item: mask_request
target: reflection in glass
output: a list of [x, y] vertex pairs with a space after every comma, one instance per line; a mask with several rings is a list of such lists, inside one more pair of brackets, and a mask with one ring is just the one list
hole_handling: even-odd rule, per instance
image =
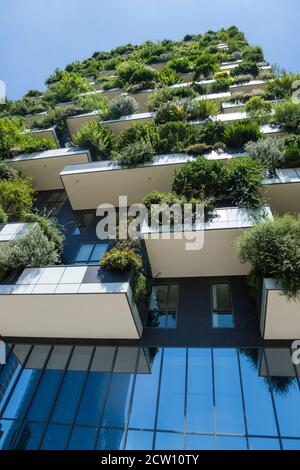
[[174, 433], [162, 432], [157, 432], [155, 438], [155, 450], [180, 450], [184, 448], [183, 445], [183, 434]]
[[78, 402], [86, 374], [85, 372], [80, 372], [68, 371], [65, 376], [63, 383], [56, 402], [54, 410], [51, 417], [51, 422], [64, 423], [71, 423], [74, 417], [74, 416]]
[[244, 419], [239, 371], [237, 356], [237, 351], [233, 349], [214, 349], [214, 371], [215, 389], [216, 411], [216, 427], [218, 433], [231, 434], [244, 434], [245, 432]]
[[98, 425], [101, 415], [102, 415], [105, 402], [105, 399], [109, 382], [109, 374], [96, 372], [90, 372], [88, 378], [83, 396], [81, 400], [80, 406], [76, 420], [77, 424]]
[[283, 439], [283, 449], [286, 450], [300, 450], [300, 440], [292, 439]]
[[210, 349], [188, 349], [188, 365], [187, 388], [187, 403], [186, 422], [187, 432], [214, 432], [213, 399], [212, 370], [211, 351]]
[[14, 385], [20, 371], [21, 367], [19, 363], [14, 354], [10, 354], [6, 364], [1, 370], [0, 375], [0, 416], [5, 403], [7, 398]]
[[21, 417], [25, 410], [30, 400], [38, 380], [41, 374], [39, 370], [24, 369], [22, 372], [15, 388], [4, 412], [3, 417], [6, 418], [16, 419]]
[[97, 429], [97, 428], [74, 427], [68, 447], [69, 450], [92, 450], [94, 447]]
[[137, 431], [131, 430], [127, 432], [126, 446], [126, 450], [152, 450], [153, 440], [153, 434], [152, 432], [144, 431]]
[[66, 446], [70, 428], [69, 426], [61, 425], [57, 425], [49, 424], [40, 449], [47, 450], [64, 450]]
[[157, 428], [163, 430], [175, 430], [182, 431], [184, 426], [185, 376], [186, 354], [186, 349], [169, 348], [164, 350], [162, 376], [161, 381], [159, 405], [158, 416], [158, 421]]
[[217, 449], [220, 450], [247, 450], [247, 443], [246, 438], [241, 437], [217, 436]]
[[188, 450], [214, 450], [214, 436], [204, 435], [187, 434], [186, 437], [186, 442], [185, 449]]
[[[162, 352], [160, 348], [152, 360], [151, 374], [137, 374], [136, 379], [131, 412], [129, 426], [135, 428], [139, 428], [150, 429], [154, 427], [155, 416], [157, 400], [159, 377]], [[140, 370], [140, 366], [143, 361], [143, 356], [141, 353], [139, 360], [139, 365], [138, 370]]]
[[120, 429], [116, 429], [102, 428], [99, 434], [99, 436], [96, 448], [98, 450], [121, 450], [123, 447], [123, 438], [124, 430]]
[[44, 372], [33, 400], [31, 403], [29, 410], [27, 414], [27, 419], [35, 421], [44, 421], [48, 419], [48, 416], [52, 407], [60, 384], [63, 376], [63, 371], [46, 370]]
[[131, 395], [132, 386], [133, 380], [133, 374], [117, 374], [112, 375], [112, 378], [110, 386], [102, 425], [105, 426], [111, 426], [123, 428], [125, 425], [127, 419], [129, 403]]
[[19, 450], [34, 450], [38, 449], [41, 438], [45, 427], [45, 423], [30, 423], [26, 422], [22, 427], [21, 431], [14, 446], [14, 449]]
[[0, 450], [9, 450], [11, 447], [12, 442], [15, 436], [17, 428], [18, 428], [18, 424], [16, 421], [6, 420], [0, 420]]
[[252, 450], [280, 450], [279, 440], [278, 439], [264, 438], [250, 438], [249, 441], [249, 449]]

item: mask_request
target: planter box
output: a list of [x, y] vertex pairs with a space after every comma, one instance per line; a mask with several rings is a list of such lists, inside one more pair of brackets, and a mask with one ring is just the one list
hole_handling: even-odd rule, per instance
[[0, 335], [4, 337], [53, 338], [130, 339], [140, 339], [142, 332], [142, 323], [136, 306], [133, 300], [130, 282], [131, 272], [117, 274], [104, 271], [98, 266], [73, 266], [62, 266], [35, 268], [26, 268], [14, 285], [0, 285]]
[[300, 338], [300, 302], [296, 300], [290, 300], [285, 296], [283, 294], [279, 283], [273, 279], [264, 279], [263, 284], [261, 311], [261, 334], [263, 339], [268, 340], [291, 340]]

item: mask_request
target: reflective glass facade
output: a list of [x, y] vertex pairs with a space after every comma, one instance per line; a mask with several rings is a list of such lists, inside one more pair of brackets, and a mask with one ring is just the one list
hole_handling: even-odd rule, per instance
[[0, 370], [0, 449], [164, 449], [187, 449], [191, 450], [212, 449], [300, 449], [300, 419], [299, 406], [300, 400], [298, 372], [292, 364], [288, 349], [153, 348], [93, 346], [13, 345], [9, 353], [6, 364]]

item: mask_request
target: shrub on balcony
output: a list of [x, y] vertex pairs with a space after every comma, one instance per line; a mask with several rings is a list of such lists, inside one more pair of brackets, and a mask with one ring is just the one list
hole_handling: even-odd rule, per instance
[[201, 125], [198, 131], [198, 137], [200, 142], [204, 142], [208, 145], [213, 145], [217, 143], [224, 142], [225, 142], [225, 124], [219, 121], [211, 121], [209, 120], [207, 121]]
[[19, 173], [15, 170], [6, 164], [4, 163], [0, 163], [0, 180], [12, 180], [16, 179], [19, 175]]
[[283, 160], [281, 163], [281, 167], [284, 168], [299, 168], [300, 166], [300, 136], [298, 135], [291, 135], [284, 139], [284, 150], [283, 148], [284, 155]]
[[144, 122], [142, 123], [136, 123], [124, 130], [119, 137], [117, 143], [117, 148], [119, 152], [124, 148], [137, 142], [142, 141], [149, 144], [154, 148], [156, 148], [158, 139], [158, 128], [153, 123], [149, 122]]
[[102, 117], [104, 117], [108, 114], [109, 110], [109, 102], [108, 98], [97, 93], [97, 94], [86, 95], [79, 98], [78, 102], [78, 106], [83, 114], [84, 113], [85, 113], [93, 111], [98, 111], [100, 112]]
[[117, 119], [121, 117], [122, 116], [134, 114], [138, 109], [138, 104], [134, 98], [130, 96], [124, 95], [120, 95], [112, 100], [109, 104], [109, 108], [107, 118], [113, 119]]
[[147, 104], [149, 111], [157, 111], [160, 106], [170, 101], [188, 98], [193, 98], [197, 96], [197, 94], [192, 87], [184, 87], [172, 88], [164, 87], [160, 89], [155, 91], [150, 97], [147, 101]]
[[154, 79], [156, 74], [155, 70], [141, 62], [135, 61], [130, 61], [124, 62], [117, 66], [116, 73], [117, 77], [122, 87], [123, 86], [137, 84], [141, 82], [152, 82]]
[[101, 160], [109, 157], [113, 148], [115, 139], [113, 132], [109, 128], [105, 126], [99, 121], [91, 121], [84, 125], [74, 137], [74, 144], [84, 148], [85, 147], [89, 148], [93, 159], [96, 160]]
[[252, 96], [247, 102], [245, 108], [246, 112], [250, 113], [253, 117], [259, 117], [259, 118], [267, 115], [271, 113], [272, 107], [270, 103], [265, 100], [262, 96]]
[[232, 80], [228, 77], [229, 78], [218, 78], [208, 86], [208, 93], [217, 93], [226, 92], [228, 91], [231, 84], [232, 84]]
[[253, 75], [249, 74], [244, 74], [246, 75], [238, 75], [234, 77], [233, 82], [236, 85], [240, 85], [248, 83], [254, 79]]
[[294, 82], [300, 79], [300, 74], [288, 74], [284, 72], [278, 77], [273, 80], [269, 81], [265, 86], [265, 92], [266, 98], [270, 100], [275, 99], [288, 99], [291, 97], [294, 90], [293, 87]]
[[79, 95], [81, 93], [90, 91], [90, 87], [85, 79], [76, 73], [68, 72], [63, 72], [60, 80], [52, 92], [47, 92], [51, 101], [53, 96], [53, 99], [58, 102], [63, 102], [75, 100]]
[[190, 63], [187, 57], [176, 57], [167, 62], [167, 67], [172, 69], [179, 73], [186, 73], [190, 71]]
[[192, 120], [204, 120], [219, 113], [220, 109], [219, 105], [215, 102], [211, 100], [207, 100], [203, 99], [204, 100], [197, 100], [189, 101], [186, 107], [186, 111], [189, 119]]
[[7, 214], [6, 214], [4, 210], [0, 205], [0, 223], [2, 223], [6, 224], [8, 220]]
[[186, 119], [187, 115], [183, 101], [177, 100], [173, 100], [175, 101], [170, 101], [163, 104], [159, 107], [156, 113], [155, 122], [157, 124], [163, 124], [168, 122], [181, 121]]
[[240, 259], [242, 263], [251, 263], [251, 280], [253, 285], [260, 289], [263, 278], [273, 278], [280, 282], [282, 287], [283, 293], [289, 298], [299, 298], [300, 290], [300, 216], [285, 215], [272, 221], [267, 221], [259, 224], [243, 233], [239, 240], [238, 246], [240, 251]]
[[32, 211], [34, 194], [35, 194], [33, 189], [29, 181], [24, 178], [18, 177], [12, 180], [10, 179], [0, 179], [0, 205], [9, 218], [22, 218], [28, 213]]
[[259, 46], [246, 46], [243, 51], [242, 56], [245, 61], [255, 62], [256, 63], [263, 62], [264, 60], [264, 55], [261, 47]]
[[287, 101], [283, 103], [276, 106], [275, 109], [274, 123], [280, 127], [285, 131], [293, 133], [297, 133], [300, 132], [300, 103], [294, 103], [291, 101]]
[[215, 58], [214, 54], [202, 53], [197, 57], [196, 64], [196, 69], [194, 75], [194, 80], [197, 80], [201, 78], [207, 78], [211, 76], [216, 71], [218, 67], [216, 58]]
[[245, 146], [245, 150], [249, 157], [260, 163], [270, 175], [274, 174], [276, 169], [281, 167], [284, 158], [283, 147], [283, 141], [270, 138], [260, 139], [256, 142], [248, 142]]
[[241, 75], [245, 75], [249, 74], [253, 76], [253, 77], [257, 77], [259, 73], [259, 69], [256, 63], [254, 62], [249, 61], [245, 61], [240, 64], [235, 68], [231, 70], [231, 76], [233, 77]]
[[4, 247], [0, 245], [0, 279], [2, 280], [7, 274], [15, 271], [19, 271], [27, 266], [31, 266], [35, 267], [54, 264], [58, 263], [60, 259], [60, 254], [57, 250], [54, 242], [48, 239], [48, 238], [39, 224], [30, 229], [30, 231], [17, 239], [9, 242]]
[[126, 166], [136, 166], [143, 163], [150, 162], [155, 153], [152, 145], [148, 142], [138, 141], [125, 147], [119, 152], [113, 152], [113, 159], [118, 161], [119, 164]]
[[50, 242], [54, 244], [56, 250], [59, 255], [62, 253], [64, 241], [65, 238], [63, 232], [63, 228], [60, 226], [55, 218], [46, 214], [42, 215], [34, 212], [31, 212], [24, 215], [23, 221], [29, 223], [38, 223], [43, 232]]
[[181, 82], [181, 75], [177, 72], [174, 70], [170, 68], [165, 68], [158, 72], [156, 76], [155, 81], [159, 86], [170, 86]]
[[225, 128], [224, 134], [225, 136], [225, 141], [226, 145], [230, 148], [240, 148], [244, 146], [247, 142], [252, 141], [257, 141], [261, 137], [261, 133], [258, 124], [254, 122], [240, 122], [238, 123], [228, 124]]
[[197, 142], [197, 130], [195, 126], [191, 124], [183, 122], [169, 122], [158, 126], [158, 139], [156, 144], [155, 149], [158, 153], [163, 153], [184, 152], [187, 146], [193, 144]]
[[200, 143], [191, 145], [186, 148], [186, 153], [190, 155], [195, 155], [195, 156], [208, 154], [209, 153], [215, 150], [216, 151], [225, 150], [225, 145], [221, 142], [220, 142], [213, 145], [211, 145], [204, 143]]

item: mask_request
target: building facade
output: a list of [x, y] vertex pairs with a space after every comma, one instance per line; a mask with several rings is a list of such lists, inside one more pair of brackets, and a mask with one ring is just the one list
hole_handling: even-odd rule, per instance
[[[160, 42], [161, 58], [152, 63], [146, 46], [128, 46], [126, 52], [109, 56], [100, 53], [71, 72], [89, 81], [89, 90], [70, 100], [59, 101], [57, 93], [55, 106], [64, 109], [63, 120], [56, 111], [57, 126], [50, 127], [51, 109], [22, 118], [38, 143], [42, 130], [57, 148], [8, 156], [4, 164], [21, 177], [28, 176], [35, 191], [34, 210], [38, 214], [55, 216], [64, 235], [61, 259], [55, 263], [27, 262], [5, 271], [0, 284], [0, 337], [6, 344], [6, 363], [0, 366], [0, 449], [151, 450], [185, 449], [194, 450], [287, 450], [300, 449], [300, 367], [293, 359], [293, 340], [300, 338], [300, 306], [296, 297], [288, 298], [278, 280], [264, 275], [257, 290], [249, 286], [250, 264], [240, 262], [236, 240], [257, 225], [271, 222], [274, 216], [300, 212], [299, 131], [288, 131], [271, 120], [273, 104], [283, 99], [271, 95], [268, 83], [275, 81], [271, 67], [262, 60], [261, 51], [250, 46], [234, 27], [176, 43]], [[136, 251], [143, 264], [143, 273], [148, 279], [149, 295], [136, 298], [136, 274], [131, 265], [125, 270], [107, 268], [100, 263], [116, 246], [116, 239], [100, 240], [96, 229], [103, 218], [96, 210], [101, 203], [119, 208], [119, 196], [126, 196], [128, 205], [139, 203], [151, 192], [169, 193], [174, 190], [174, 175], [199, 158], [209, 162], [219, 162], [226, 168], [238, 159], [245, 160], [244, 144], [253, 139], [253, 133], [241, 143], [234, 144], [198, 141], [207, 131], [207, 122], [215, 123], [214, 132], [229, 133], [229, 127], [256, 124], [260, 140], [293, 139], [293, 144], [286, 140], [284, 145], [298, 147], [298, 157], [294, 157], [294, 164], [264, 173], [260, 189], [264, 196], [261, 208], [235, 202], [238, 197], [220, 190], [211, 218], [206, 218], [201, 229], [193, 224], [190, 233], [203, 233], [204, 245], [198, 250], [186, 250], [184, 237], [177, 237], [174, 227], [164, 230], [162, 224], [154, 234], [145, 223], [141, 231], [142, 240]], [[0, 226], [0, 265], [4, 252], [12, 258], [18, 245], [42, 221], [20, 215], [8, 217]], [[159, 133], [160, 147], [148, 160], [123, 164], [120, 147], [136, 147], [130, 139], [136, 129], [142, 134], [146, 128]], [[79, 142], [78, 134], [92, 122], [110, 131], [119, 149], [99, 158], [104, 145], [87, 140], [83, 149], [70, 144]], [[138, 103], [132, 112], [101, 120], [99, 108], [87, 109], [86, 95], [95, 99], [115, 100]], [[126, 82], [120, 63], [128, 71], [134, 61], [144, 66], [141, 81]], [[257, 96], [265, 103], [263, 115], [254, 113], [244, 103]], [[191, 106], [195, 108], [183, 117], [174, 119], [168, 106]], [[62, 75], [48, 80], [49, 91], [54, 94], [64, 79]], [[179, 144], [193, 128], [201, 133], [182, 148]], [[189, 148], [201, 143], [203, 147], [198, 158]], [[209, 111], [196, 111], [195, 102], [204, 102]], [[110, 73], [104, 68], [111, 66], [113, 57], [118, 68]], [[87, 72], [97, 59], [97, 74]], [[179, 137], [175, 129], [179, 120], [182, 125]], [[139, 146], [138, 154], [142, 155], [146, 148]], [[2, 181], [10, 180], [0, 172]], [[207, 172], [206, 181], [214, 176]], [[154, 99], [163, 101], [158, 107]]]

